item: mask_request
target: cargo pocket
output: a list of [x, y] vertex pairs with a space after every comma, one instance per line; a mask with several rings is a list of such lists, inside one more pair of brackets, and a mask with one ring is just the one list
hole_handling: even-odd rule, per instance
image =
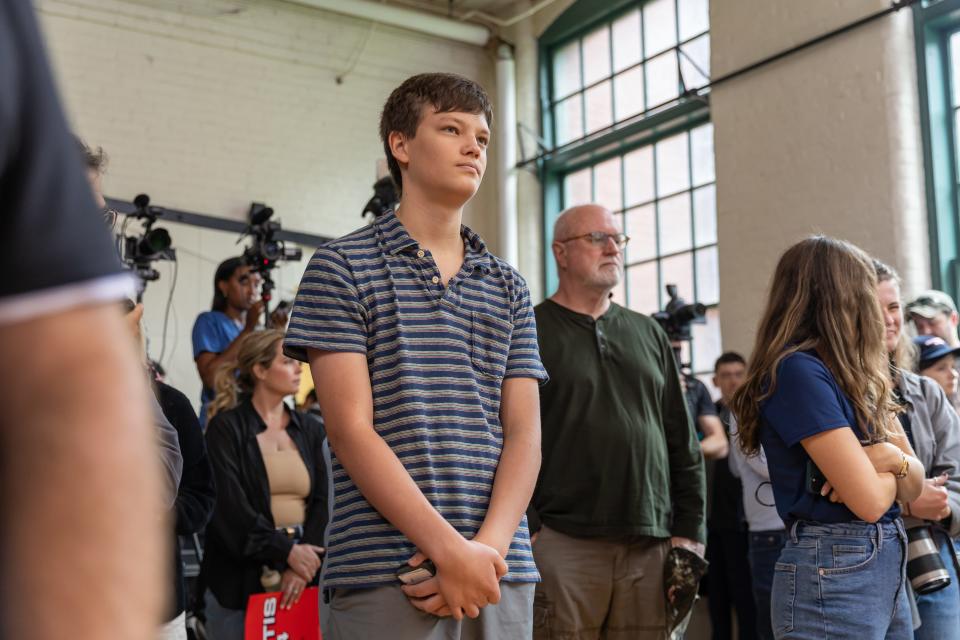
[[542, 592], [541, 589], [537, 589], [535, 593], [533, 605], [533, 640], [551, 640], [551, 631], [550, 627], [551, 609], [545, 593]]
[[475, 370], [485, 376], [500, 379], [504, 377], [513, 325], [507, 320], [501, 319], [489, 314], [474, 312], [472, 316], [471, 341], [471, 361]]

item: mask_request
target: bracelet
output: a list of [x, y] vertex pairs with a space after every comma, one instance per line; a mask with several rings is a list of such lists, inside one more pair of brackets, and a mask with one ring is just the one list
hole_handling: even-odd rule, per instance
[[904, 453], [901, 450], [901, 462], [900, 467], [898, 471], [895, 475], [896, 479], [901, 479], [905, 478], [908, 474], [909, 468], [909, 461]]

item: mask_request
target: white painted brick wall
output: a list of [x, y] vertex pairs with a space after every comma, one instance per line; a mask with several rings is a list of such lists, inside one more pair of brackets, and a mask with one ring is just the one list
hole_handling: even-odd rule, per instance
[[[909, 11], [901, 11], [715, 88], [711, 96], [717, 166], [719, 251], [723, 347], [749, 353], [776, 261], [788, 246], [810, 234], [821, 233], [847, 239], [900, 270], [907, 296], [929, 283], [929, 261], [912, 19]], [[886, 7], [880, 0], [817, 0], [807, 3], [760, 0], [737, 0], [711, 4], [713, 73], [726, 73]]]
[[[285, 228], [333, 237], [361, 226], [360, 210], [372, 193], [377, 161], [383, 156], [377, 129], [380, 109], [389, 92], [407, 76], [426, 71], [453, 71], [480, 81], [494, 97], [494, 69], [492, 57], [482, 49], [273, 0], [38, 0], [37, 5], [57, 79], [73, 127], [89, 144], [103, 146], [111, 158], [104, 184], [107, 195], [131, 200], [136, 193], [148, 192], [154, 204], [241, 220], [254, 200], [272, 205]], [[166, 358], [171, 381], [196, 401], [200, 386], [190, 350], [190, 332], [195, 314], [209, 308], [215, 263], [238, 252], [234, 235], [179, 225], [167, 225], [182, 252], [173, 319], [168, 334], [168, 353], [176, 336], [175, 350]], [[466, 222], [496, 245], [496, 171], [491, 167], [480, 193], [467, 209]], [[146, 319], [152, 354], [159, 354], [163, 308], [170, 281], [168, 265], [162, 265], [163, 278], [148, 288]], [[282, 269], [280, 294], [289, 297], [295, 289], [305, 262]], [[334, 79], [353, 65], [353, 70], [339, 86]], [[236, 13], [218, 13], [233, 6], [243, 9]]]

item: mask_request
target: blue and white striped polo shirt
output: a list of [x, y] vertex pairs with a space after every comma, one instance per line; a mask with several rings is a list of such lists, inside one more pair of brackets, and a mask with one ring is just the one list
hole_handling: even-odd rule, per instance
[[[386, 441], [431, 504], [467, 539], [474, 537], [486, 515], [504, 436], [499, 418], [501, 386], [505, 377], [548, 378], [539, 358], [534, 316], [525, 280], [506, 263], [489, 253], [479, 236], [464, 226], [465, 259], [460, 271], [445, 288], [433, 258], [409, 234], [392, 211], [372, 224], [317, 249], [300, 283], [284, 347], [288, 355], [306, 361], [306, 348], [363, 353], [367, 358], [372, 387], [375, 431]], [[396, 570], [414, 554], [414, 546], [367, 502], [332, 451], [333, 511], [328, 533], [325, 587], [358, 587], [396, 583]], [[507, 581], [534, 582], [539, 578], [530, 547], [525, 516], [509, 546]]]

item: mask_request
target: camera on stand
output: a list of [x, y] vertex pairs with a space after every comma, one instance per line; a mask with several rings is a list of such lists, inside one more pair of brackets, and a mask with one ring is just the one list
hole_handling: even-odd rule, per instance
[[281, 223], [270, 220], [274, 213], [273, 209], [261, 203], [252, 203], [249, 212], [249, 222], [240, 239], [248, 235], [253, 243], [244, 250], [243, 256], [250, 269], [261, 276], [261, 297], [264, 302], [264, 320], [267, 324], [270, 315], [269, 305], [275, 285], [270, 273], [282, 261], [298, 261], [302, 259], [302, 250], [298, 247], [287, 247], [283, 240], [277, 239], [276, 235], [281, 231]]
[[692, 341], [692, 324], [705, 324], [706, 306], [698, 302], [688, 304], [684, 299], [679, 297], [677, 285], [673, 284], [667, 284], [666, 289], [669, 299], [663, 310], [655, 313], [651, 317], [657, 321], [664, 330], [674, 347], [678, 365], [682, 370], [690, 367], [690, 363], [683, 363], [680, 353], [681, 348], [677, 343], [688, 342]]
[[[150, 197], [145, 194], [138, 194], [134, 200], [135, 211], [127, 215], [120, 235], [121, 259], [125, 266], [135, 273], [138, 278], [137, 302], [141, 301], [147, 284], [160, 278], [159, 272], [153, 267], [153, 263], [158, 260], [176, 261], [176, 255], [169, 232], [165, 229], [153, 226], [163, 214], [163, 208], [150, 205]], [[139, 235], [126, 235], [126, 228], [131, 220], [139, 220], [144, 223]]]
[[386, 176], [376, 181], [373, 186], [374, 194], [366, 204], [361, 215], [365, 220], [368, 215], [372, 216], [372, 221], [377, 219], [389, 211], [394, 210], [399, 202], [396, 186], [391, 176]]

